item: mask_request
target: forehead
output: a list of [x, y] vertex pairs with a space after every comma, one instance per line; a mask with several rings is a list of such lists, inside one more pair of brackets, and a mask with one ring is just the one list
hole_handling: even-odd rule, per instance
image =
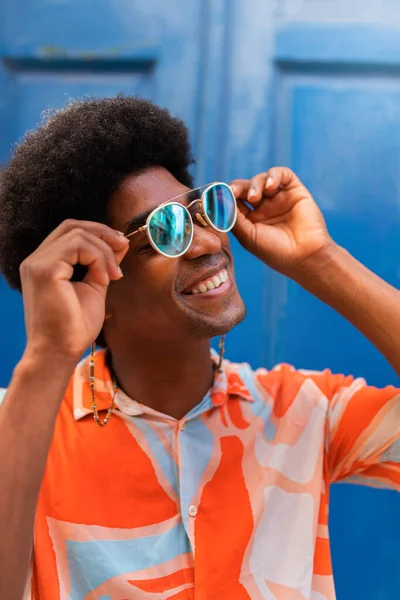
[[153, 167], [137, 175], [128, 175], [114, 194], [111, 201], [110, 210], [111, 215], [115, 227], [121, 228], [126, 222], [131, 220], [141, 213], [151, 210], [163, 202], [168, 200], [173, 197], [186, 192], [189, 188], [176, 180], [174, 176], [165, 169], [160, 167]]

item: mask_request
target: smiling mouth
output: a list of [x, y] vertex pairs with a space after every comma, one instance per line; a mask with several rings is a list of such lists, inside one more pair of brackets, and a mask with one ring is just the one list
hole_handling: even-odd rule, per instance
[[187, 295], [199, 295], [206, 294], [211, 291], [219, 288], [226, 283], [230, 283], [230, 278], [227, 269], [222, 269], [218, 273], [210, 277], [198, 282], [184, 294]]

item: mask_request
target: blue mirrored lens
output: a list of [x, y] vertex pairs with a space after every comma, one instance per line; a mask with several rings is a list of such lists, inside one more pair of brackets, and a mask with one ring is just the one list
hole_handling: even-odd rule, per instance
[[173, 203], [159, 208], [152, 216], [149, 223], [149, 233], [154, 244], [160, 251], [169, 256], [173, 257], [177, 256], [186, 251], [191, 241], [192, 229], [192, 221], [186, 209], [181, 204]]
[[203, 201], [203, 209], [213, 225], [220, 231], [229, 231], [234, 226], [236, 218], [236, 201], [232, 192], [228, 186], [220, 184], [215, 184], [204, 194]]

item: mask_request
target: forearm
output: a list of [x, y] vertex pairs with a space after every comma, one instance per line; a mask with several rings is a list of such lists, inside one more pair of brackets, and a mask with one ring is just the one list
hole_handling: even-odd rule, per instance
[[400, 292], [366, 268], [353, 257], [344, 249], [332, 243], [330, 247], [308, 259], [301, 266], [296, 273], [295, 280], [307, 290], [340, 313], [371, 341], [386, 358], [400, 376]]
[[72, 371], [72, 365], [68, 367], [52, 363], [50, 371], [55, 374], [47, 379], [44, 374], [50, 370], [42, 361], [29, 358], [23, 358], [15, 370], [3, 404], [0, 409], [0, 598], [11, 600], [21, 599], [28, 570], [33, 538], [33, 527], [38, 496], [53, 433], [56, 417]]

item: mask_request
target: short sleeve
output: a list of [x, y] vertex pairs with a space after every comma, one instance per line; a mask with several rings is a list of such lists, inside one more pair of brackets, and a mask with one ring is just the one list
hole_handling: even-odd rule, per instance
[[400, 390], [392, 386], [380, 389], [367, 385], [364, 379], [334, 375], [329, 372], [325, 372], [330, 392], [326, 432], [326, 447], [331, 482], [343, 481], [381, 488], [400, 490]]

